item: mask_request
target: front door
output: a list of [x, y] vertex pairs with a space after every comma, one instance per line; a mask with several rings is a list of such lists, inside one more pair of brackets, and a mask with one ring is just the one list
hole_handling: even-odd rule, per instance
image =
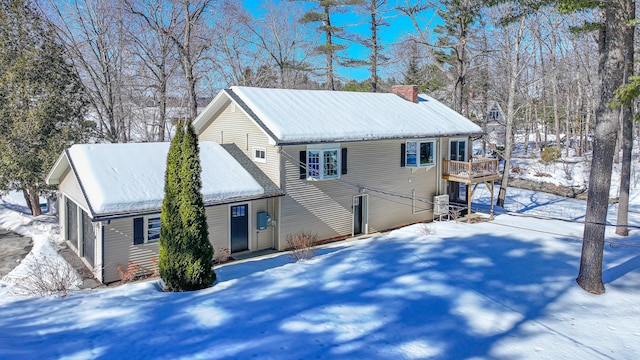
[[353, 229], [353, 235], [355, 236], [359, 235], [363, 233], [363, 211], [362, 196], [355, 196], [353, 199], [353, 214], [354, 218], [353, 223], [354, 224]]
[[358, 195], [353, 197], [353, 235], [355, 236], [368, 233], [367, 220], [367, 195]]
[[248, 250], [248, 242], [249, 234], [248, 223], [248, 205], [231, 206], [231, 222], [230, 226], [231, 236], [231, 253]]

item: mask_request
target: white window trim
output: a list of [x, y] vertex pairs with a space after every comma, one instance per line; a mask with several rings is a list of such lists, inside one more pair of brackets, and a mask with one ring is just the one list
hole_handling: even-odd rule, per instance
[[[339, 179], [341, 174], [341, 148], [339, 143], [334, 144], [320, 144], [308, 145], [306, 149], [306, 158], [307, 180], [312, 180], [319, 181], [324, 180]], [[324, 160], [324, 152], [328, 152], [330, 151], [335, 151], [337, 156], [336, 175], [330, 176], [324, 176], [324, 169], [325, 165]], [[309, 151], [315, 151], [319, 152], [319, 174], [315, 176], [311, 174], [311, 168], [309, 164], [309, 158], [310, 160]]]
[[156, 214], [154, 215], [150, 215], [144, 216], [143, 224], [144, 242], [145, 244], [149, 243], [150, 244], [159, 242], [159, 236], [157, 240], [149, 241], [148, 234], [149, 236], [149, 220], [157, 218], [159, 222], [160, 220], [160, 214]]
[[[252, 146], [252, 157], [255, 162], [266, 163], [267, 153], [266, 148], [264, 147], [258, 147], [254, 146], [253, 148]], [[257, 157], [256, 155], [256, 151], [262, 151], [264, 154], [264, 158]]]
[[[405, 143], [405, 166], [411, 168], [425, 168], [432, 167], [436, 165], [437, 154], [436, 143], [435, 139], [417, 139], [415, 140], [407, 140]], [[432, 162], [425, 164], [420, 164], [419, 161], [420, 156], [419, 151], [421, 143], [431, 143], [432, 155]], [[414, 142], [416, 143], [416, 165], [409, 164], [407, 153], [408, 154], [409, 149], [409, 144]]]
[[465, 157], [464, 161], [467, 162], [469, 159], [468, 149], [469, 139], [464, 137], [460, 137], [462, 138], [450, 138], [448, 144], [447, 150], [448, 154], [447, 159], [451, 159], [451, 142], [456, 141], [461, 142], [459, 141], [464, 141], [465, 143]]

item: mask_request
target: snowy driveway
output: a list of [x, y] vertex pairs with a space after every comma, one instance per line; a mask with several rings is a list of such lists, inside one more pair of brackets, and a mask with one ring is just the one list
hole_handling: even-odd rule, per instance
[[33, 245], [31, 238], [22, 236], [10, 231], [0, 228], [0, 279], [6, 275], [17, 266], [22, 259], [30, 252]]

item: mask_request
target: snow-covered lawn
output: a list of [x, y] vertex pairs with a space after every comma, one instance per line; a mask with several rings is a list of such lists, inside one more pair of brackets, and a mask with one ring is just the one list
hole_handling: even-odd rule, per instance
[[[630, 238], [617, 238], [609, 228], [606, 237], [618, 246], [605, 246], [605, 277], [607, 292], [600, 296], [588, 294], [575, 285], [580, 253], [582, 226], [574, 223], [500, 214], [493, 222], [473, 224], [446, 222], [418, 225], [407, 227], [378, 238], [336, 244], [318, 251], [315, 259], [295, 264], [286, 254], [242, 263], [233, 263], [217, 268], [218, 283], [211, 289], [188, 293], [164, 293], [157, 290], [155, 281], [99, 290], [75, 292], [65, 298], [5, 298], [0, 301], [0, 359], [58, 358], [75, 359], [99, 358], [110, 359], [140, 358], [267, 359], [452, 359], [489, 358], [516, 359], [602, 358], [635, 359], [640, 353], [640, 331], [637, 325], [640, 314], [640, 237], [634, 229]], [[510, 202], [524, 215], [550, 207], [562, 207], [573, 213], [584, 213], [584, 202], [510, 188]], [[631, 221], [640, 226], [640, 214], [633, 213]]]

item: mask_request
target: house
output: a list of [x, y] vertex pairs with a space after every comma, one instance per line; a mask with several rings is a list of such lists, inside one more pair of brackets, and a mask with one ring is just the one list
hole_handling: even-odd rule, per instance
[[286, 236], [304, 230], [317, 233], [321, 240], [366, 234], [432, 219], [434, 195], [450, 194], [451, 200], [464, 202], [469, 183], [446, 180], [450, 170], [443, 168], [443, 161], [467, 162], [470, 158], [469, 136], [481, 134], [481, 128], [435, 99], [418, 93], [416, 86], [395, 86], [394, 94], [231, 87], [220, 92], [195, 120], [194, 125], [200, 140], [236, 144], [286, 195], [280, 199], [280, 212], [277, 216], [276, 242], [278, 251], [287, 248]]
[[[61, 154], [45, 182], [59, 187], [59, 216], [61, 232], [70, 245], [93, 271], [98, 280], [107, 283], [119, 280], [118, 265], [126, 270], [130, 262], [140, 265], [143, 271], [152, 272], [159, 249], [158, 245], [161, 207], [164, 196], [164, 177], [169, 143], [127, 143], [123, 144], [89, 144], [74, 145]], [[233, 144], [224, 145], [208, 142], [200, 142], [202, 191], [211, 241], [215, 250], [228, 249], [239, 251], [249, 249], [265, 249], [274, 247], [273, 231], [265, 224], [257, 224], [265, 219], [268, 213], [273, 213], [277, 198], [284, 193], [271, 181]], [[242, 238], [245, 242], [232, 241], [234, 237]], [[257, 229], [249, 235], [249, 229]], [[230, 249], [230, 242], [236, 247]]]
[[[471, 161], [469, 137], [483, 133], [480, 127], [431, 97], [418, 93], [416, 86], [397, 86], [392, 94], [232, 87], [221, 91], [192, 123], [200, 140], [203, 190], [210, 238], [215, 250], [229, 248], [232, 254], [269, 248], [284, 250], [288, 248], [287, 237], [303, 230], [315, 233], [323, 240], [362, 235], [433, 219], [434, 197], [445, 194], [453, 201], [465, 202], [471, 184], [497, 178], [497, 162]], [[158, 249], [159, 212], [163, 196], [164, 171], [168, 144], [164, 143], [75, 145], [63, 153], [47, 178], [47, 183], [58, 185], [61, 200], [60, 221], [65, 238], [103, 282], [118, 281], [117, 265], [126, 266], [130, 260], [151, 272]]]

